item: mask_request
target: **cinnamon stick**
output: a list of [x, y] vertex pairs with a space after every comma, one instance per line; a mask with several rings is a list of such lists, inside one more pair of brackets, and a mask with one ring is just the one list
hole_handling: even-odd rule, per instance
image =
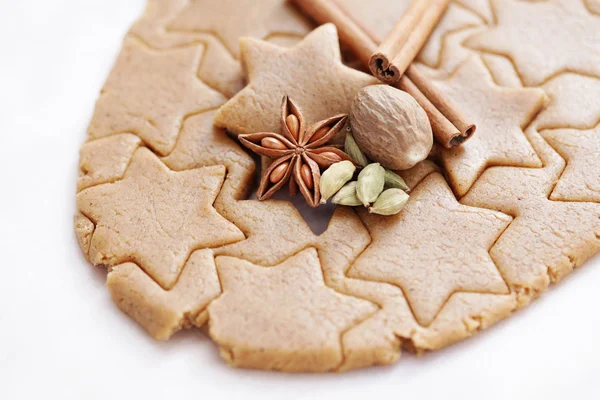
[[437, 142], [448, 148], [455, 147], [461, 143], [460, 139], [462, 136], [458, 129], [448, 120], [413, 82], [404, 74], [397, 83], [393, 86], [406, 92], [411, 95], [424, 110], [429, 118], [433, 134]]
[[[460, 111], [455, 108], [442, 92], [438, 89], [411, 64], [407, 69], [405, 74], [394, 86], [411, 94], [426, 112], [429, 117], [435, 139], [446, 148], [451, 148], [459, 145], [469, 138], [475, 130], [475, 125], [469, 122]], [[370, 59], [380, 41], [375, 34], [359, 24], [341, 5], [332, 0], [292, 0], [303, 12], [319, 24], [332, 23], [337, 27], [339, 38], [367, 69], [369, 67]], [[448, 115], [458, 119], [457, 124], [448, 119]], [[444, 114], [438, 109], [438, 105], [449, 114]], [[460, 131], [456, 124], [463, 127], [465, 131]], [[417, 78], [416, 82], [411, 80]]]
[[424, 45], [446, 9], [450, 0], [413, 0], [401, 18], [396, 24], [390, 33], [381, 43], [370, 59], [369, 68], [374, 75], [385, 83], [392, 84], [398, 81], [412, 62]]
[[[407, 69], [405, 75], [396, 83], [393, 86], [405, 91], [413, 96], [426, 112], [429, 118], [435, 138], [441, 144], [447, 148], [455, 147], [463, 143], [472, 136], [475, 131], [476, 127], [458, 108], [454, 106], [444, 94], [436, 88], [422, 72], [418, 68], [411, 64]], [[363, 32], [368, 36], [373, 43], [378, 43], [380, 40], [377, 35], [365, 26], [354, 20], [348, 11], [340, 4], [338, 4], [339, 11], [344, 14]]]
[[471, 137], [476, 130], [476, 126], [469, 118], [432, 84], [426, 76], [417, 68], [412, 65], [406, 71], [405, 76], [417, 86], [425, 97], [430, 101], [439, 113], [441, 113], [460, 134], [450, 133], [451, 131], [447, 130], [440, 142], [447, 148], [455, 147], [463, 143]]
[[[450, 148], [458, 146], [471, 136], [475, 129], [475, 125], [471, 124], [469, 129], [465, 128], [466, 135], [461, 132], [437, 107], [424, 92], [425, 90], [431, 96], [437, 98], [436, 103], [440, 103], [450, 109], [455, 108], [447, 105], [451, 103], [415, 66], [411, 65], [407, 68], [407, 73], [400, 78], [393, 86], [410, 94], [419, 104], [425, 111], [429, 118], [435, 140], [446, 148]], [[366, 35], [369, 39], [361, 39], [361, 42], [369, 41], [371, 44], [363, 47], [375, 46], [380, 41], [377, 35], [365, 26], [354, 20], [350, 14], [341, 4], [337, 4], [338, 9], [348, 20], [353, 27], [353, 30], [360, 31], [361, 35]], [[427, 87], [423, 92], [407, 75], [415, 76], [422, 87]], [[357, 57], [360, 55], [352, 49], [359, 47], [348, 46], [348, 43], [341, 39]], [[337, 25], [341, 38], [345, 25]], [[454, 113], [459, 115], [460, 111], [456, 110]], [[339, 16], [336, 20], [340, 20]]]
[[368, 68], [371, 55], [376, 49], [377, 45], [367, 31], [365, 30], [354, 21], [332, 0], [290, 0], [318, 24], [333, 23], [337, 28], [340, 41], [355, 55], [362, 64]]

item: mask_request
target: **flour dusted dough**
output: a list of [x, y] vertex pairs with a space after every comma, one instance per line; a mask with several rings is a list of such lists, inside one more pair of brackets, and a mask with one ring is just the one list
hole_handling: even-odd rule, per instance
[[[291, 95], [311, 122], [347, 111], [355, 92], [376, 80], [341, 63], [336, 30], [328, 25], [315, 29], [286, 1], [149, 0], [146, 10], [130, 30], [97, 103], [80, 156], [75, 232], [81, 249], [91, 263], [108, 267], [107, 285], [115, 304], [157, 339], [165, 340], [182, 328], [203, 327], [219, 347], [225, 360], [234, 366], [287, 371], [340, 371], [397, 361], [403, 347], [419, 353], [440, 348], [477, 333], [524, 306], [600, 250], [600, 124], [600, 52], [600, 9], [597, 0], [552, 0], [541, 2], [506, 0], [454, 0], [418, 58], [418, 65], [478, 124], [478, 132], [463, 148], [434, 151], [432, 158], [400, 173], [412, 190], [411, 200], [400, 214], [386, 218], [343, 207], [336, 208], [324, 233], [315, 235], [291, 202], [249, 200], [257, 164], [229, 134], [279, 130], [279, 103], [283, 94]], [[376, 34], [384, 37], [408, 5], [410, 0], [339, 0], [353, 17]]]

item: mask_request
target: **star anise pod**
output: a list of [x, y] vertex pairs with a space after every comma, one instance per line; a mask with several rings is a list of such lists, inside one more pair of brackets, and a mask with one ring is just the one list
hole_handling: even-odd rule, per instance
[[300, 110], [288, 97], [284, 95], [281, 107], [281, 115], [282, 133], [265, 132], [239, 135], [238, 137], [242, 144], [257, 154], [271, 158], [273, 162], [263, 174], [257, 192], [258, 200], [266, 200], [289, 181], [290, 195], [295, 195], [298, 188], [311, 207], [316, 207], [320, 201], [320, 193], [319, 188], [321, 169], [325, 169], [337, 162], [344, 160], [352, 160], [344, 152], [332, 145], [326, 145], [343, 127], [347, 119], [347, 115], [341, 114], [318, 122], [308, 127]]

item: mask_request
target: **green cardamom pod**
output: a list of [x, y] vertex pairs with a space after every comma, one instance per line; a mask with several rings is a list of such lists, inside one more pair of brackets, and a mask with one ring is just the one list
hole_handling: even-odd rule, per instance
[[406, 192], [410, 192], [410, 189], [406, 183], [401, 176], [390, 170], [385, 169], [385, 188], [398, 188]]
[[347, 206], [359, 206], [363, 204], [356, 195], [356, 187], [357, 183], [356, 181], [352, 181], [343, 186], [332, 198], [332, 202], [336, 204]]
[[368, 207], [370, 203], [375, 201], [384, 189], [385, 179], [385, 169], [378, 163], [370, 163], [358, 175], [356, 191], [357, 196], [364, 206]]
[[352, 162], [347, 160], [346, 160], [333, 164], [323, 172], [320, 181], [321, 204], [325, 204], [328, 199], [342, 188], [353, 176], [356, 168]]
[[345, 153], [358, 165], [364, 167], [368, 165], [368, 160], [367, 158], [356, 142], [351, 132], [348, 132], [346, 135], [344, 147]]
[[396, 214], [402, 209], [409, 199], [409, 195], [400, 189], [396, 188], [392, 188], [386, 190], [382, 192], [373, 205], [374, 206], [369, 207], [369, 212], [381, 215], [391, 215]]

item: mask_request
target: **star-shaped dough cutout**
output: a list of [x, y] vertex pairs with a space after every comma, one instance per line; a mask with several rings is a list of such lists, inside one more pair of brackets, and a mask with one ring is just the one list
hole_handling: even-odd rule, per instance
[[206, 305], [221, 293], [220, 285], [212, 252], [206, 248], [192, 253], [174, 287], [169, 290], [165, 290], [154, 281], [135, 264], [131, 262], [118, 265], [112, 268], [107, 277], [107, 285], [113, 300], [121, 310], [133, 318], [154, 338], [160, 340], [167, 340], [170, 336], [184, 327], [192, 325], [201, 326], [207, 321]]
[[[302, 200], [298, 206], [288, 201], [268, 201], [242, 200], [248, 196], [254, 175], [255, 163], [249, 155], [230, 137], [221, 129], [214, 126], [212, 121], [215, 111], [211, 110], [191, 117], [186, 120], [176, 146], [170, 155], [161, 159], [172, 170], [179, 171], [211, 165], [224, 165], [227, 169], [227, 176], [215, 204], [215, 208], [244, 232], [246, 236], [245, 240], [214, 249], [216, 254], [238, 257], [249, 261], [266, 265], [275, 265], [304, 249], [315, 244], [319, 240], [302, 217], [300, 206], [306, 204]], [[320, 207], [317, 211], [326, 223], [329, 219], [329, 207]], [[411, 182], [412, 176], [406, 176], [407, 182]], [[312, 218], [316, 211], [311, 209]]]
[[94, 185], [110, 182], [120, 179], [123, 175], [129, 163], [134, 152], [141, 143], [140, 138], [132, 134], [116, 134], [108, 137], [90, 141], [81, 146], [79, 165], [80, 175], [77, 182], [77, 190], [79, 191]]
[[215, 124], [238, 134], [258, 132], [280, 132], [280, 106], [282, 95], [289, 95], [301, 109], [308, 124], [313, 123], [340, 113], [349, 113], [352, 100], [357, 92], [364, 86], [377, 83], [374, 77], [345, 66], [341, 62], [337, 32], [333, 24], [324, 24], [305, 37], [303, 41], [291, 48], [283, 48], [266, 42], [248, 38], [241, 41], [241, 54], [248, 76], [249, 85], [221, 107], [215, 118]]
[[228, 204], [220, 203], [221, 211], [228, 219], [232, 221], [246, 233], [246, 240], [230, 244], [215, 250], [215, 254], [239, 257], [257, 263], [265, 265], [273, 265], [281, 262], [301, 250], [313, 244], [316, 237], [298, 211], [291, 202], [279, 200], [260, 201], [256, 200], [244, 200]]
[[561, 129], [541, 131], [541, 134], [560, 155], [567, 160], [567, 165], [553, 191], [550, 197], [551, 200], [600, 202], [600, 122], [595, 128], [587, 130]]
[[[189, 0], [148, 0], [143, 14], [132, 26], [128, 34], [140, 39], [150, 47], [158, 49], [166, 49], [187, 46], [199, 46], [205, 48], [198, 71], [198, 77], [206, 84], [228, 97], [232, 97], [244, 87], [245, 83], [238, 57], [238, 50], [234, 55], [226, 46], [222, 39], [214, 35], [212, 31], [182, 31], [169, 29], [169, 25], [185, 8], [189, 11], [193, 8], [199, 10], [197, 5], [192, 7]], [[285, 32], [278, 32], [274, 31], [265, 36], [265, 40], [278, 42], [289, 47], [291, 42], [296, 43], [310, 30], [307, 26], [303, 26], [299, 33], [286, 33], [290, 26], [298, 27], [298, 13], [286, 12], [290, 6], [282, 6], [281, 1], [261, 2], [259, 11], [268, 15], [269, 11], [263, 7], [268, 6], [272, 7], [270, 14], [275, 16], [280, 15], [281, 19], [276, 19], [267, 28], [274, 29], [284, 26]], [[217, 17], [213, 21], [222, 21], [217, 25], [223, 25], [222, 29], [236, 29]], [[234, 45], [238, 48], [238, 40], [232, 37]], [[202, 9], [203, 14], [196, 21], [203, 18], [206, 10]], [[256, 26], [251, 27], [256, 31]], [[237, 0], [236, 5], [241, 4]], [[248, 31], [247, 35], [253, 35]]]
[[487, 166], [510, 165], [528, 167], [541, 167], [541, 163], [522, 130], [537, 113], [544, 104], [544, 92], [540, 89], [504, 88], [495, 84], [479, 56], [473, 56], [453, 73], [449, 79], [436, 82], [441, 90], [462, 110], [474, 120], [477, 125], [477, 132], [466, 146], [441, 150], [441, 160], [448, 173], [451, 186], [459, 197], [464, 195]]
[[535, 121], [536, 129], [559, 128], [572, 128], [585, 129], [595, 125], [600, 115], [600, 79], [572, 73], [565, 73], [553, 78], [542, 86], [550, 98], [550, 103], [540, 114]]
[[464, 206], [458, 203], [443, 177], [437, 173], [432, 173], [411, 194], [411, 198], [403, 210], [394, 216], [383, 217], [363, 213], [363, 219], [373, 239], [371, 244], [361, 255], [349, 270], [348, 277], [391, 283], [402, 289], [418, 322], [422, 325], [429, 325], [452, 294], [458, 292], [497, 293], [508, 293], [508, 289], [487, 251], [512, 220], [509, 216], [493, 211]]
[[236, 93], [243, 88], [244, 84], [240, 63], [228, 50], [220, 40], [210, 33], [176, 32], [167, 30], [167, 26], [188, 4], [190, 0], [148, 0], [143, 14], [132, 26], [128, 35], [138, 38], [152, 48], [161, 49], [168, 49], [177, 47], [190, 46], [203, 47], [203, 55], [197, 74], [201, 81], [228, 97], [232, 97]]
[[244, 239], [243, 233], [234, 225], [217, 213], [212, 204], [224, 180], [225, 169], [222, 165], [179, 172], [170, 171], [152, 152], [145, 148], [140, 148], [134, 153], [131, 163], [122, 180], [85, 189], [77, 195], [77, 209], [96, 225], [89, 248], [89, 258], [92, 263], [112, 266], [129, 261], [135, 262], [165, 289], [172, 287], [191, 252], [196, 249], [219, 246]]
[[341, 294], [325, 285], [317, 250], [309, 248], [273, 267], [262, 267], [237, 258], [222, 256], [215, 258], [223, 290], [223, 294], [209, 305], [210, 336], [220, 346], [222, 355], [231, 364], [241, 367], [279, 370], [292, 372], [307, 371], [329, 371], [339, 366], [343, 360], [340, 336], [345, 330], [355, 325], [377, 310], [377, 306], [367, 301]]
[[183, 121], [188, 115], [219, 106], [226, 98], [200, 81], [196, 76], [202, 55], [202, 46], [191, 47], [162, 51], [148, 49], [135, 40], [129, 38], [124, 44], [120, 54], [103, 88], [88, 129], [90, 136], [96, 138], [124, 132], [135, 133], [150, 147], [161, 155], [167, 154], [173, 149]]
[[172, 170], [179, 171], [206, 166], [219, 165], [225, 166], [227, 170], [227, 176], [216, 203], [217, 207], [219, 203], [231, 204], [248, 196], [254, 178], [255, 162], [240, 146], [236, 141], [226, 134], [224, 130], [213, 126], [213, 120], [216, 110], [211, 110], [191, 117], [186, 120], [176, 145], [172, 152], [161, 160]]
[[170, 32], [167, 29], [167, 24], [188, 5], [189, 0], [147, 0], [144, 11], [130, 28], [128, 34], [139, 38], [153, 48], [164, 49], [189, 45], [196, 39], [198, 35], [191, 35], [186, 33]]
[[[359, 228], [349, 223], [358, 218], [349, 207], [346, 212], [340, 212], [346, 208], [336, 208], [332, 215], [330, 210], [326, 207], [319, 207], [317, 218], [329, 223], [321, 235], [315, 234], [303, 218], [299, 206], [287, 201], [270, 199], [266, 201], [249, 200], [235, 201], [217, 201], [216, 206], [218, 211], [242, 230], [246, 236], [246, 240], [226, 245], [220, 248], [214, 249], [215, 254], [242, 258], [251, 262], [264, 265], [274, 265], [282, 262], [289, 257], [308, 247], [315, 247], [322, 251], [324, 243], [334, 242], [340, 245], [339, 236], [342, 229], [338, 228], [346, 222], [353, 227], [345, 226], [343, 231], [354, 238], [359, 238], [364, 230], [362, 224], [358, 222]], [[427, 175], [434, 171], [438, 171], [438, 167], [426, 159], [408, 170], [399, 172], [411, 189]], [[313, 209], [312, 217], [316, 217]], [[200, 142], [202, 146], [206, 142]]]
[[564, 71], [578, 72], [590, 75], [600, 76], [600, 16], [589, 13], [582, 0], [557, 0], [529, 2], [512, 0], [492, 0], [498, 24], [486, 31], [468, 40], [466, 44], [480, 50], [503, 54], [511, 58], [515, 63], [524, 83], [529, 86], [538, 85], [557, 73]]
[[211, 33], [217, 36], [235, 57], [238, 57], [240, 51], [239, 44], [239, 37], [248, 36], [263, 39], [273, 33], [302, 36], [309, 32], [309, 24], [287, 0], [261, 0], [260, 5], [254, 0], [194, 0], [171, 22], [170, 29], [178, 31]]
[[[343, 348], [345, 353], [344, 362], [339, 371], [375, 365], [390, 364], [397, 360], [403, 343], [410, 343], [412, 349], [418, 352], [437, 349], [474, 334], [508, 315], [515, 307], [516, 300], [514, 294], [472, 293], [454, 293], [444, 305], [432, 323], [425, 328], [418, 324], [400, 288], [389, 283], [350, 278], [346, 276], [346, 271], [371, 242], [371, 237], [351, 207], [337, 207], [327, 230], [318, 239], [317, 246], [326, 284], [339, 292], [364, 299], [375, 303], [381, 307], [378, 311], [358, 325], [345, 332], [342, 337]], [[437, 169], [432, 163], [425, 161], [408, 171], [402, 171], [405, 180], [411, 188]]]
[[[228, 171], [226, 179], [215, 203], [216, 209], [229, 220], [246, 233], [246, 240], [230, 244], [215, 250], [216, 254], [239, 257], [253, 262], [274, 265], [312, 244], [316, 237], [301, 215], [299, 207], [287, 201], [273, 201], [241, 200], [247, 198], [254, 178], [255, 162], [236, 142], [221, 129], [213, 125], [214, 110], [191, 117], [186, 120], [180, 137], [174, 150], [161, 160], [170, 168], [177, 171], [212, 165], [224, 165]], [[320, 207], [317, 212], [328, 221], [328, 216], [323, 214], [329, 207]], [[302, 199], [299, 205], [307, 205]], [[315, 210], [311, 208], [313, 218]]]
[[544, 163], [544, 168], [531, 169], [508, 167], [491, 168], [486, 170], [467, 195], [460, 202], [471, 206], [490, 208], [515, 216], [514, 220], [490, 250], [490, 254], [512, 291], [517, 293], [520, 307], [525, 305], [546, 289], [550, 281], [555, 283], [600, 250], [600, 204], [581, 202], [570, 202], [550, 201], [548, 197], [564, 168], [565, 162], [540, 136], [532, 127], [526, 132]]

